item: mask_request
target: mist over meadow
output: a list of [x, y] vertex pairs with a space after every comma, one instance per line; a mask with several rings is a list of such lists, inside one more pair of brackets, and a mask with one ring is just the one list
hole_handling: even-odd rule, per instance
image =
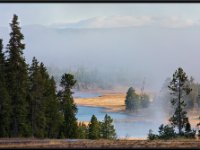
[[[59, 76], [59, 72], [63, 72], [80, 68], [90, 71], [101, 79], [101, 82], [111, 80], [116, 77], [115, 82], [124, 83], [128, 86], [135, 86], [140, 88], [144, 79], [146, 83], [146, 88], [149, 89], [159, 91], [166, 78], [171, 76], [175, 69], [181, 66], [189, 76], [193, 76], [197, 82], [200, 80], [199, 73], [199, 66], [196, 60], [199, 60], [199, 51], [200, 43], [198, 39], [200, 39], [200, 27], [177, 28], [157, 27], [152, 26], [132, 27], [104, 28], [71, 28], [67, 26], [61, 28], [54, 26], [31, 25], [21, 26], [25, 37], [26, 49], [24, 52], [28, 62], [31, 63], [32, 57], [37, 56], [38, 60], [42, 60], [48, 67], [53, 75]], [[6, 45], [8, 41], [8, 37], [9, 29], [1, 26], [0, 31], [0, 35], [4, 40], [4, 45]]]

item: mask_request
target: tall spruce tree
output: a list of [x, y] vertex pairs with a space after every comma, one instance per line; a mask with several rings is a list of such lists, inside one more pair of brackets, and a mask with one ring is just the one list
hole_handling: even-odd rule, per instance
[[73, 94], [72, 89], [74, 86], [76, 82], [73, 75], [69, 74], [63, 74], [62, 78], [61, 79], [60, 85], [63, 89], [59, 91], [59, 99], [60, 99], [63, 112], [64, 116], [63, 131], [64, 136], [67, 138], [77, 138], [78, 136], [78, 125], [76, 117], [77, 109], [77, 108], [74, 102], [72, 95]]
[[91, 139], [99, 139], [100, 137], [100, 127], [101, 129], [100, 124], [95, 115], [94, 114], [91, 118], [89, 125], [89, 133], [88, 138]]
[[186, 105], [184, 99], [184, 97], [190, 93], [192, 89], [189, 87], [188, 82], [188, 78], [186, 74], [183, 70], [182, 68], [178, 68], [173, 75], [173, 77], [171, 81], [169, 86], [168, 87], [171, 92], [172, 97], [171, 102], [172, 106], [174, 106], [175, 111], [173, 115], [170, 119], [171, 124], [175, 127], [176, 126], [177, 126], [179, 135], [183, 134], [182, 133], [182, 130], [185, 124], [187, 119], [186, 115], [187, 113], [184, 109]]
[[10, 102], [10, 98], [7, 89], [6, 80], [5, 63], [5, 57], [3, 51], [3, 43], [1, 38], [0, 41], [0, 137], [9, 137], [10, 135], [10, 113], [11, 109]]
[[43, 79], [39, 64], [39, 63], [35, 57], [34, 57], [32, 61], [32, 64], [29, 70], [29, 90], [30, 110], [30, 119], [32, 130], [32, 136], [37, 137], [41, 137], [39, 138], [45, 137], [46, 118], [45, 117], [45, 100], [46, 100], [44, 96], [45, 84], [45, 80]]
[[103, 138], [108, 139], [115, 139], [116, 138], [116, 134], [114, 126], [112, 123], [113, 123], [113, 119], [108, 115], [106, 114], [104, 118], [104, 121], [103, 121], [101, 129], [102, 129]]
[[39, 65], [39, 71], [41, 75], [42, 80], [42, 84], [41, 82], [43, 88], [41, 89], [43, 89], [42, 92], [42, 100], [41, 105], [42, 103], [43, 107], [42, 113], [44, 114], [43, 117], [44, 118], [43, 121], [43, 126], [45, 130], [44, 131], [44, 137], [48, 137], [47, 124], [47, 118], [46, 118], [48, 114], [46, 114], [48, 102], [50, 98], [51, 99], [52, 94], [50, 94], [49, 87], [49, 83], [50, 77], [48, 73], [47, 69], [44, 64], [44, 63], [41, 62]]
[[8, 91], [11, 98], [12, 111], [11, 116], [11, 136], [17, 137], [22, 136], [28, 136], [30, 127], [28, 121], [28, 116], [27, 118], [28, 112], [27, 92], [28, 90], [28, 67], [23, 56], [23, 51], [25, 48], [25, 44], [21, 42], [24, 38], [23, 34], [21, 32], [21, 28], [19, 27], [18, 16], [14, 14], [12, 21], [12, 23], [10, 23], [11, 30], [9, 44], [8, 42], [7, 49], [8, 57], [6, 65], [7, 79]]

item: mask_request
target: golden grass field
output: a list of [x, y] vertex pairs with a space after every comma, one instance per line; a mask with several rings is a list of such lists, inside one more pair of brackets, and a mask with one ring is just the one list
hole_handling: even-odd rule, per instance
[[64, 139], [66, 140], [46, 139], [0, 139], [0, 148], [78, 148], [106, 148], [199, 148], [200, 146], [200, 141], [198, 140], [157, 140], [153, 141], [145, 140], [70, 140]]
[[78, 105], [85, 106], [102, 107], [110, 109], [112, 111], [121, 111], [125, 109], [125, 105], [124, 102], [125, 98], [125, 94], [121, 93], [107, 93], [109, 94], [105, 94], [99, 97], [93, 98], [75, 98], [75, 103]]
[[[125, 102], [126, 92], [124, 90], [120, 89], [121, 90], [117, 89], [119, 90], [102, 90], [94, 91], [102, 94], [100, 95], [102, 96], [91, 98], [75, 98], [74, 100], [77, 105], [84, 106], [101, 107], [107, 108], [109, 112], [110, 111], [114, 112], [117, 111], [124, 111], [125, 109]], [[140, 93], [141, 92], [136, 90], [136, 93]], [[153, 96], [152, 93], [149, 93], [150, 96]]]

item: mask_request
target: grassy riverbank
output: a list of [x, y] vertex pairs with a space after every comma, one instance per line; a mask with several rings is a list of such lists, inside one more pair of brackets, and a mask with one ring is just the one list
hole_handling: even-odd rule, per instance
[[[101, 94], [102, 95], [98, 97], [88, 98], [76, 98], [74, 99], [75, 103], [79, 106], [85, 106], [100, 107], [107, 108], [106, 112], [107, 111], [116, 112], [125, 111], [125, 100], [126, 92], [123, 90], [101, 90], [96, 90], [91, 92], [96, 92]], [[196, 109], [194, 109], [188, 111], [189, 120], [191, 124], [192, 128], [195, 128], [197, 123], [199, 123], [200, 122], [199, 118], [200, 110]], [[156, 108], [149, 109], [144, 109], [137, 113], [143, 114], [144, 117], [138, 118], [136, 119], [135, 117], [136, 122], [138, 120], [143, 120], [150, 121], [152, 117], [151, 113], [156, 110], [151, 110]], [[166, 116], [165, 122], [162, 123], [168, 123], [168, 120], [169, 116]], [[149, 93], [153, 98], [153, 94], [149, 92]], [[138, 94], [141, 91], [137, 91]], [[86, 91], [84, 92], [89, 92], [87, 91]]]
[[124, 104], [125, 98], [125, 94], [123, 93], [107, 93], [103, 95], [98, 97], [92, 98], [75, 98], [75, 102], [77, 105], [84, 106], [103, 107], [109, 109], [111, 111], [121, 111], [125, 110], [125, 102]]

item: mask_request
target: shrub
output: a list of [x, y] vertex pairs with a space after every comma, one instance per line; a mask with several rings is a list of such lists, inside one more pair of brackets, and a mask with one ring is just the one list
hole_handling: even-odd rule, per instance
[[186, 132], [184, 133], [184, 137], [189, 138], [195, 138], [196, 131], [194, 130], [189, 131], [191, 132]]
[[173, 126], [165, 125], [165, 127], [162, 123], [160, 127], [159, 128], [159, 132], [158, 130], [159, 134], [159, 139], [169, 139], [177, 137], [176, 136], [176, 132], [175, 134], [174, 127]]
[[158, 138], [158, 135], [152, 133], [154, 132], [150, 129], [148, 135], [148, 139], [150, 140], [154, 140]]

